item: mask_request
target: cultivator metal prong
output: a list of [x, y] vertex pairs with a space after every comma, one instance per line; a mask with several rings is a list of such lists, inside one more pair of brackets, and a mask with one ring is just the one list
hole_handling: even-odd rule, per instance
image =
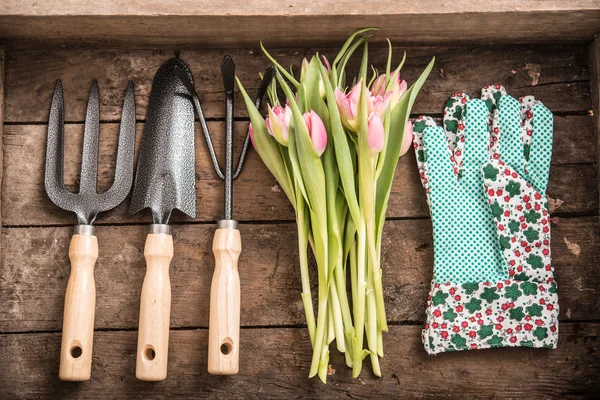
[[88, 101], [85, 123], [81, 165], [80, 186], [79, 193], [85, 196], [97, 193], [98, 158], [99, 136], [99, 100], [97, 83], [95, 79], [92, 84]]
[[133, 162], [135, 139], [135, 101], [133, 87], [133, 83], [129, 82], [124, 102], [120, 132], [114, 182], [111, 188], [103, 194], [97, 194], [99, 134], [99, 96], [97, 82], [93, 81], [90, 92], [87, 108], [84, 132], [81, 166], [80, 186], [79, 193], [72, 193], [64, 185], [64, 99], [61, 81], [59, 79], [54, 93], [49, 118], [46, 159], [45, 182], [46, 191], [50, 199], [59, 207], [76, 214], [79, 225], [91, 225], [99, 212], [106, 211], [115, 207], [122, 202], [129, 193], [133, 179]]
[[61, 208], [70, 211], [74, 211], [73, 207], [76, 203], [76, 195], [70, 192], [64, 185], [64, 101], [62, 85], [60, 80], [58, 80], [54, 92], [50, 110], [47, 139], [46, 161], [45, 168], [45, 187], [48, 195], [52, 202]]
[[115, 172], [113, 184], [108, 190], [98, 196], [99, 212], [105, 211], [114, 208], [123, 201], [129, 192], [132, 185], [134, 171], [133, 166], [135, 142], [135, 132], [136, 117], [135, 100], [133, 82], [129, 81], [123, 105], [120, 127], [117, 157], [115, 167]]

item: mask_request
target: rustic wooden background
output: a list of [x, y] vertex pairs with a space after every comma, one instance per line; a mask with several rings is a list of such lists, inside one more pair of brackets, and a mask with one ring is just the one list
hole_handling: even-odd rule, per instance
[[[367, 361], [360, 379], [352, 379], [339, 354], [332, 355], [332, 374], [327, 385], [307, 378], [311, 352], [302, 309], [293, 211], [276, 183], [251, 149], [244, 171], [234, 186], [234, 216], [241, 221], [243, 247], [240, 268], [242, 290], [241, 373], [233, 377], [214, 377], [205, 372], [210, 281], [213, 268], [211, 246], [214, 222], [222, 212], [222, 184], [212, 169], [198, 126], [196, 147], [198, 214], [194, 221], [178, 214], [172, 215], [175, 255], [171, 268], [172, 306], [168, 380], [156, 383], [139, 382], [134, 377], [139, 298], [145, 267], [142, 250], [150, 214], [127, 215], [128, 200], [116, 209], [100, 216], [96, 224], [101, 254], [96, 267], [97, 302], [92, 380], [82, 383], [64, 383], [57, 378], [64, 293], [69, 272], [68, 247], [75, 217], [54, 207], [43, 190], [43, 171], [48, 111], [56, 79], [62, 79], [66, 98], [66, 154], [65, 179], [69, 188], [77, 190], [84, 114], [92, 77], [99, 81], [101, 108], [100, 190], [110, 186], [121, 107], [128, 78], [135, 82], [139, 145], [153, 75], [161, 63], [174, 54], [172, 50], [44, 50], [6, 51], [2, 188], [2, 265], [0, 269], [0, 398], [139, 398], [202, 397], [241, 398], [545, 397], [588, 397], [600, 391], [600, 251], [596, 134], [591, 110], [593, 91], [586, 44], [410, 48], [402, 77], [412, 83], [434, 54], [438, 59], [412, 113], [440, 116], [447, 95], [462, 89], [475, 96], [484, 84], [503, 83], [514, 97], [533, 93], [555, 113], [554, 153], [548, 194], [556, 200], [553, 215], [553, 256], [561, 304], [560, 342], [557, 350], [501, 349], [427, 356], [419, 340], [433, 260], [431, 225], [412, 153], [401, 159], [388, 212], [383, 251], [384, 286], [390, 329], [384, 338], [383, 379], [373, 378]], [[219, 67], [224, 50], [182, 50], [180, 57], [192, 68], [217, 148], [222, 149], [224, 98]], [[258, 85], [258, 75], [269, 63], [257, 50], [231, 50], [241, 81], [254, 93]], [[315, 53], [315, 49], [272, 51], [282, 63], [298, 65], [304, 55]], [[237, 95], [236, 130], [238, 150], [247, 126], [246, 111]], [[386, 49], [372, 50], [373, 63], [384, 66]]]

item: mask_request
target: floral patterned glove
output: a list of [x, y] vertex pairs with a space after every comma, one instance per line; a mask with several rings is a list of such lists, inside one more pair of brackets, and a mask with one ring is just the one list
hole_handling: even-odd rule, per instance
[[509, 346], [556, 347], [558, 335], [558, 301], [550, 258], [550, 224], [545, 193], [548, 179], [551, 156], [553, 119], [550, 111], [531, 96], [517, 100], [507, 95], [502, 86], [483, 88], [481, 99], [470, 99], [463, 93], [454, 94], [446, 104], [442, 129], [430, 117], [419, 117], [414, 126], [414, 143], [421, 180], [426, 192], [431, 214], [434, 234], [434, 274], [426, 312], [426, 321], [422, 336], [426, 351], [431, 354], [448, 351]]

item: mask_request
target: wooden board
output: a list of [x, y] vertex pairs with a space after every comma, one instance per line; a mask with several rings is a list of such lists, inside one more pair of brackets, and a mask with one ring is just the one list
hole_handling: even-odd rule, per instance
[[[482, 86], [499, 83], [505, 85], [511, 95], [517, 97], [530, 94], [537, 96], [554, 112], [584, 114], [591, 108], [587, 51], [585, 45], [557, 46], [525, 46], [452, 47], [424, 47], [394, 48], [394, 62], [399, 63], [406, 49], [407, 59], [402, 71], [402, 78], [413, 83], [433, 57], [437, 57], [435, 67], [423, 88], [413, 109], [414, 114], [441, 114], [445, 102], [452, 93], [461, 90], [478, 97]], [[57, 79], [62, 79], [65, 95], [66, 122], [83, 122], [91, 80], [96, 78], [99, 84], [101, 121], [119, 121], [127, 80], [134, 80], [138, 121], [145, 120], [152, 79], [160, 64], [174, 55], [174, 50], [53, 50], [9, 52], [7, 56], [7, 85], [6, 122], [47, 122], [51, 98]], [[263, 71], [271, 64], [260, 50], [184, 50], [179, 55], [190, 67], [196, 79], [195, 86], [201, 97], [206, 116], [212, 118], [224, 117], [224, 94], [220, 68], [221, 60], [225, 54], [231, 54], [237, 66], [236, 74], [253, 96], [259, 85], [258, 73]], [[314, 54], [316, 49], [281, 50], [276, 48], [268, 48], [283, 66], [299, 66], [304, 56]], [[381, 69], [385, 68], [387, 48], [371, 48], [371, 62]], [[248, 115], [236, 87], [236, 116]], [[335, 52], [326, 49], [318, 52], [333, 59]], [[356, 70], [360, 55], [349, 66], [349, 73]]]
[[[55, 228], [8, 228], [4, 236], [5, 247], [12, 250], [5, 255], [0, 288], [0, 332], [60, 331], [64, 293], [69, 272], [68, 253], [71, 227]], [[284, 326], [304, 324], [295, 224], [241, 224], [243, 250], [240, 261], [240, 273], [242, 302], [241, 321], [243, 326]], [[142, 226], [104, 226], [97, 229], [100, 255], [95, 273], [97, 288], [96, 329], [137, 329], [140, 293], [145, 271], [143, 246], [148, 227]], [[428, 219], [387, 221], [383, 242], [383, 278], [388, 318], [392, 323], [418, 322], [423, 320], [426, 299], [432, 274], [433, 256], [431, 225]], [[596, 217], [582, 218], [563, 218], [553, 227], [552, 256], [560, 289], [561, 320], [600, 320], [600, 299], [597, 295], [600, 279], [597, 268], [600, 262], [599, 230]], [[214, 267], [211, 245], [214, 229], [213, 225], [173, 225], [175, 253], [171, 268], [172, 296], [171, 325], [176, 328], [208, 327], [210, 281]], [[576, 257], [566, 248], [565, 239], [580, 246], [581, 254]], [[316, 270], [312, 269], [313, 287], [316, 283]]]
[[490, 1], [456, 1], [450, 4], [442, 0], [433, 0], [425, 4], [417, 0], [403, 1], [401, 7], [392, 2], [347, 0], [341, 1], [328, 0], [324, 1], [310, 0], [283, 3], [272, 0], [251, 3], [241, 0], [226, 2], [180, 0], [167, 2], [157, 0], [147, 1], [111, 1], [110, 5], [65, 1], [50, 5], [34, 1], [5, 0], [0, 8], [0, 39], [11, 45], [38, 47], [50, 45], [125, 46], [153, 46], [157, 45], [219, 47], [240, 47], [255, 46], [259, 40], [286, 46], [318, 43], [322, 46], [338, 44], [352, 31], [369, 26], [381, 28], [380, 42], [387, 37], [407, 43], [439, 43], [476, 42], [480, 43], [501, 42], [507, 43], [524, 42], [589, 41], [600, 29], [600, 5], [595, 0], [575, 0], [567, 2], [556, 0], [519, 3], [510, 0]]
[[590, 75], [591, 91], [593, 107], [591, 113], [593, 117], [597, 146], [597, 158], [598, 176], [600, 176], [600, 38], [597, 37], [589, 46], [589, 57]]
[[[419, 338], [433, 261], [431, 226], [412, 152], [401, 160], [392, 193], [383, 242], [384, 293], [391, 329], [384, 339], [386, 355], [382, 362], [384, 379], [373, 379], [367, 362], [360, 380], [353, 380], [340, 355], [333, 351], [332, 368], [336, 369], [327, 386], [306, 378], [311, 356], [301, 301], [294, 218], [291, 207], [253, 150], [234, 190], [234, 215], [241, 220], [243, 251], [240, 264], [242, 290], [241, 375], [229, 378], [210, 377], [205, 371], [210, 280], [214, 266], [210, 247], [214, 225], [222, 210], [222, 185], [212, 170], [198, 125], [196, 157], [199, 218], [193, 220], [174, 214], [175, 258], [171, 269], [173, 301], [169, 377], [165, 382], [149, 384], [134, 380], [134, 371], [139, 299], [145, 267], [142, 251], [150, 215], [128, 216], [127, 202], [98, 220], [100, 256], [96, 270], [97, 297], [93, 380], [75, 385], [60, 382], [57, 377], [62, 309], [68, 272], [67, 250], [74, 217], [56, 208], [45, 196], [42, 183], [48, 111], [56, 79], [64, 79], [67, 112], [65, 181], [70, 189], [77, 190], [84, 112], [92, 77], [99, 80], [101, 95], [100, 189], [106, 189], [112, 181], [118, 123], [127, 79], [136, 80], [138, 146], [142, 133], [152, 78], [159, 65], [175, 53], [171, 50], [51, 49], [7, 51], [2, 204], [3, 244], [0, 271], [0, 398], [280, 398], [521, 397], [525, 398], [590, 396], [600, 390], [598, 348], [600, 312], [600, 233], [594, 119], [591, 115], [595, 70], [589, 68], [586, 45], [551, 45], [409, 47], [403, 77], [412, 82], [435, 53], [438, 62], [413, 112], [439, 117], [446, 97], [460, 88], [475, 96], [482, 85], [500, 82], [514, 95], [536, 94], [555, 114], [555, 133], [549, 195], [564, 202], [554, 213], [552, 253], [559, 288], [561, 315], [559, 350], [508, 349], [426, 356]], [[218, 67], [223, 55], [230, 51], [239, 67], [237, 73], [252, 93], [257, 89], [256, 74], [269, 64], [258, 50], [199, 50], [196, 41], [192, 50], [183, 49], [180, 56], [192, 67], [219, 153], [223, 145], [223, 91]], [[317, 49], [272, 50], [285, 65], [298, 65], [303, 56]], [[246, 113], [237, 93], [236, 143], [238, 150], [247, 126]], [[381, 67], [385, 64], [385, 48], [372, 49], [372, 61]], [[570, 27], [571, 31], [585, 29], [585, 19]], [[579, 246], [580, 255], [567, 247], [566, 240]], [[552, 3], [557, 12], [571, 6]], [[506, 2], [491, 4], [499, 13]], [[396, 48], [395, 60], [402, 58], [401, 48]], [[320, 49], [319, 53], [333, 55], [330, 49]], [[331, 39], [337, 38], [333, 25]]]
[[435, 398], [572, 398], [591, 397], [600, 390], [600, 367], [598, 363], [600, 323], [560, 324], [559, 344], [556, 350], [534, 349], [496, 349], [466, 352], [447, 353], [434, 357], [427, 356], [422, 347], [419, 326], [391, 326], [385, 337], [386, 356], [380, 361], [384, 377], [380, 379], [373, 378], [366, 365], [360, 379], [353, 379], [336, 350], [332, 352], [332, 372], [327, 385], [307, 378], [310, 361], [310, 342], [305, 328], [279, 329], [242, 329], [240, 347], [243, 354], [239, 375], [230, 377], [211, 376], [206, 372], [207, 330], [171, 331], [169, 361], [169, 379], [154, 383], [137, 381], [134, 376], [136, 335], [134, 331], [96, 332], [92, 380], [77, 384], [57, 381], [60, 335], [48, 333], [32, 335], [0, 335], [0, 372], [0, 396], [5, 398], [36, 399], [56, 398], [65, 399], [173, 399], [177, 398], [260, 399], [350, 399]]
[[[5, 136], [5, 183], [2, 194], [5, 204], [3, 219], [5, 225], [12, 226], [74, 224], [76, 220], [72, 213], [60, 210], [47, 197], [43, 184], [46, 125], [7, 125]], [[594, 144], [590, 117], [586, 116], [557, 117], [555, 136], [554, 159], [548, 192], [551, 197], [565, 201], [556, 212], [567, 213], [588, 214], [596, 211], [598, 206], [597, 196], [591, 196], [596, 190], [593, 148]], [[292, 207], [272, 176], [254, 151], [250, 150], [243, 172], [234, 184], [234, 217], [240, 220], [294, 220], [294, 215]], [[428, 213], [413, 154], [411, 151], [399, 164], [388, 211], [388, 218], [427, 217]], [[214, 221], [221, 218], [223, 210], [223, 184], [214, 171], [208, 155], [208, 151], [197, 125], [196, 176], [197, 198], [197, 221]], [[101, 142], [99, 176], [99, 190], [106, 190], [113, 181], [118, 123], [101, 125]], [[76, 192], [78, 188], [83, 125], [71, 124], [66, 127], [65, 180], [68, 187]], [[150, 221], [149, 214], [145, 212], [132, 216], [127, 211], [130, 202], [126, 201], [112, 212], [102, 214], [96, 223], [141, 223]], [[213, 122], [208, 125], [215, 138], [216, 149], [223, 149], [223, 123]], [[247, 122], [237, 122], [236, 127], [237, 149], [239, 149], [246, 133]], [[174, 213], [172, 221], [186, 222], [191, 220], [179, 213]], [[579, 129], [578, 134], [581, 140], [576, 143], [570, 138], [574, 129]], [[144, 126], [138, 123], [138, 148]], [[28, 163], [22, 162], [27, 157]]]

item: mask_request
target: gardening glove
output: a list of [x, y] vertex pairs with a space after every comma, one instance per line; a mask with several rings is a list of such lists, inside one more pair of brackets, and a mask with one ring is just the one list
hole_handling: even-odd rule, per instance
[[425, 327], [421, 336], [426, 350], [430, 355], [447, 351], [508, 346], [543, 347], [555, 348], [558, 336], [558, 301], [550, 258], [550, 224], [545, 193], [548, 180], [551, 155], [553, 121], [551, 112], [531, 96], [517, 100], [507, 95], [501, 85], [482, 89], [482, 99], [471, 99], [463, 93], [454, 94], [445, 105], [443, 127], [438, 127], [430, 117], [419, 117], [414, 126], [414, 143], [421, 180], [425, 189], [432, 219], [434, 239], [434, 275], [427, 305]]

